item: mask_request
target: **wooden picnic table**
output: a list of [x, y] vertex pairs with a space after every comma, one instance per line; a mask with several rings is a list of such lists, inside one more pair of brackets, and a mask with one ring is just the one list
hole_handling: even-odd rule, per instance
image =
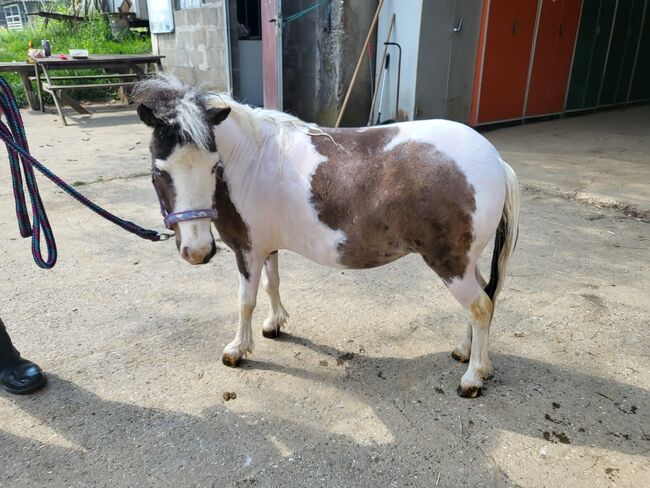
[[[46, 91], [52, 95], [55, 105], [64, 125], [67, 125], [61, 106], [65, 103], [81, 114], [91, 115], [82, 105], [64, 91], [74, 89], [86, 89], [116, 87], [121, 89], [123, 98], [125, 97], [124, 89], [134, 85], [141, 79], [148, 75], [147, 68], [153, 64], [158, 72], [162, 71], [162, 60], [165, 56], [155, 55], [139, 55], [121, 54], [101, 55], [97, 54], [82, 59], [69, 56], [63, 59], [55, 55], [45, 58], [35, 58], [35, 77], [37, 85], [37, 91], [41, 109], [43, 111], [42, 92]], [[84, 69], [103, 69], [106, 73], [102, 75], [72, 75], [56, 77], [51, 75], [50, 71], [61, 70], [82, 70]], [[71, 80], [78, 82], [74, 84], [60, 84], [61, 80]], [[88, 81], [104, 81], [108, 79], [108, 83], [88, 83]]]
[[36, 76], [36, 72], [37, 68], [34, 64], [30, 64], [26, 62], [0, 62], [0, 73], [5, 72], [15, 72], [20, 75], [30, 107], [35, 110], [39, 110], [41, 105], [38, 96], [34, 91], [30, 80], [30, 76]]
[[[145, 55], [113, 54], [111, 55], [92, 55], [84, 59], [75, 59], [70, 56], [66, 59], [62, 59], [55, 55], [45, 58], [37, 58], [34, 64], [23, 62], [0, 62], [0, 72], [16, 72], [20, 75], [30, 107], [34, 110], [44, 110], [42, 92], [46, 91], [52, 95], [57, 110], [64, 125], [68, 125], [62, 111], [62, 107], [65, 103], [81, 114], [90, 115], [88, 111], [76, 100], [64, 91], [73, 89], [120, 88], [124, 100], [125, 94], [124, 90], [148, 75], [148, 68], [153, 65], [158, 72], [162, 71], [162, 60], [165, 56], [153, 55]], [[82, 70], [103, 69], [105, 74], [93, 75], [78, 74], [62, 76], [55, 76], [50, 73], [56, 70]], [[77, 82], [73, 84], [60, 84], [64, 80]], [[36, 81], [36, 93], [33, 88], [32, 80]]]

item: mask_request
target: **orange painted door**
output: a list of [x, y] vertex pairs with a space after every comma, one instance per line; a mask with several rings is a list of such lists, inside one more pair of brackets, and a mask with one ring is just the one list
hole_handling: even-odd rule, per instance
[[533, 37], [538, 5], [538, 0], [490, 0], [481, 83], [478, 105], [478, 123], [486, 123], [519, 118], [523, 116], [526, 88]]
[[530, 116], [563, 112], [564, 102], [579, 22], [582, 0], [542, 0], [541, 11], [535, 45], [534, 57], [527, 101], [526, 115]]

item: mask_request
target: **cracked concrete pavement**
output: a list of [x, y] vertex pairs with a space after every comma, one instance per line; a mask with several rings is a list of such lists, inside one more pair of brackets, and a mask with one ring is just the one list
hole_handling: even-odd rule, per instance
[[[478, 400], [460, 399], [454, 391], [465, 368], [448, 355], [465, 328], [466, 317], [431, 271], [414, 255], [373, 271], [327, 270], [288, 252], [280, 252], [281, 292], [290, 317], [287, 333], [277, 340], [263, 339], [260, 328], [268, 303], [262, 291], [255, 314], [256, 352], [237, 370], [221, 365], [221, 349], [235, 336], [237, 275], [232, 253], [223, 248], [208, 266], [192, 267], [181, 261], [172, 242], [154, 244], [136, 239], [89, 212], [40, 177], [40, 185], [60, 250], [57, 268], [43, 272], [32, 263], [28, 242], [18, 238], [8, 169], [0, 169], [0, 311], [19, 350], [42, 365], [52, 380], [46, 391], [27, 398], [0, 394], [0, 486], [7, 486], [474, 486], [575, 487], [645, 486], [650, 478], [650, 289], [648, 224], [621, 211], [631, 204], [640, 212], [650, 209], [650, 106], [503, 129], [486, 133], [519, 174], [524, 188], [521, 237], [493, 323], [490, 351], [496, 371]], [[148, 132], [131, 110], [111, 110], [87, 119], [73, 116], [71, 127], [61, 127], [53, 115], [24, 112], [30, 144], [36, 157], [99, 204], [146, 227], [159, 226], [158, 205], [148, 177]], [[225, 402], [223, 391], [237, 392], [237, 398]], [[600, 208], [611, 200], [618, 208]]]

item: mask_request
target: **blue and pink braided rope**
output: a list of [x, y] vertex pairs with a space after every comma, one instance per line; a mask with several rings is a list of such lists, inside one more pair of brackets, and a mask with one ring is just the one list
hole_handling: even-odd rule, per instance
[[[0, 139], [5, 143], [8, 154], [19, 229], [23, 238], [32, 237], [32, 254], [35, 262], [40, 268], [51, 269], [57, 262], [57, 249], [55, 239], [39, 191], [33, 167], [35, 168], [63, 190], [82, 204], [109, 221], [137, 236], [154, 242], [166, 239], [168, 236], [157, 231], [145, 229], [131, 222], [119, 218], [97, 205], [66, 183], [30, 155], [23, 121], [15, 97], [9, 85], [4, 78], [0, 76]], [[25, 194], [24, 185], [31, 201], [32, 222], [30, 223]], [[43, 256], [41, 246], [41, 235], [43, 235], [47, 248], [47, 260]], [[2, 122], [2, 114], [6, 120], [6, 124]]]

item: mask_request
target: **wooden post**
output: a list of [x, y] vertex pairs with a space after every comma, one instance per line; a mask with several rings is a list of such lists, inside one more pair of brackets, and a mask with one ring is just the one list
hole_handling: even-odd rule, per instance
[[[378, 75], [376, 79], [376, 86], [374, 87], [374, 91], [368, 121], [368, 126], [372, 125], [373, 113], [381, 81], [383, 76], [384, 70], [384, 65], [386, 58], [388, 46], [384, 43], [384, 49], [383, 54], [381, 59], [380, 70]], [[391, 21], [386, 41], [389, 42], [391, 37], [394, 26], [396, 14], [392, 14]]]
[[351, 93], [365, 56], [367, 47], [373, 32], [376, 26], [380, 12], [384, 2], [384, 0], [380, 0], [367, 35], [357, 63], [349, 86], [341, 108], [336, 121], [335, 127], [338, 128], [348, 103]]

